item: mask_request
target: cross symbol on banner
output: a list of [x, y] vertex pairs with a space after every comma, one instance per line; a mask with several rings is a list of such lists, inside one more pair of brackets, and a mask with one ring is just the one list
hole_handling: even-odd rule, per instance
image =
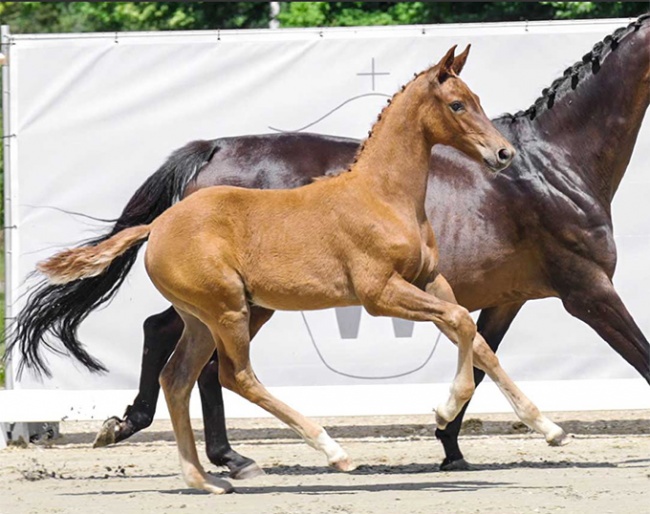
[[371, 76], [372, 80], [372, 91], [375, 91], [375, 76], [382, 75], [390, 75], [390, 73], [388, 72], [376, 72], [375, 69], [375, 61], [374, 56], [371, 61], [371, 71], [369, 72], [360, 72], [356, 74], [359, 76]]

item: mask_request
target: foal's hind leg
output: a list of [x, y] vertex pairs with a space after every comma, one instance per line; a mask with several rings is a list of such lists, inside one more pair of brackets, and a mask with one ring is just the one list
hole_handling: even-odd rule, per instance
[[160, 382], [163, 389], [171, 417], [179, 453], [183, 478], [188, 486], [218, 494], [230, 492], [233, 488], [228, 482], [207, 474], [201, 465], [199, 461], [189, 415], [189, 403], [191, 391], [202, 369], [214, 351], [214, 341], [208, 329], [197, 319], [187, 314], [181, 314], [185, 324], [185, 328], [173, 354], [160, 375]]
[[[277, 417], [302, 437], [312, 448], [322, 451], [327, 457], [329, 464], [343, 472], [353, 469], [346, 453], [335, 441], [331, 439], [323, 428], [271, 395], [258, 380], [252, 368], [249, 357], [250, 334], [249, 330], [248, 309], [242, 293], [241, 299], [234, 309], [210, 320], [204, 319], [212, 332], [218, 347], [220, 368], [220, 379], [223, 386], [233, 391]], [[252, 310], [250, 314], [253, 318], [260, 314]], [[250, 322], [255, 325], [255, 318]]]
[[198, 381], [204, 423], [205, 447], [207, 457], [215, 466], [226, 466], [229, 470], [229, 477], [235, 479], [245, 479], [253, 477], [264, 473], [254, 460], [240, 454], [231, 447], [228, 440], [225, 419], [225, 413], [222, 390], [218, 370], [219, 362], [216, 350], [213, 356], [201, 372]]
[[[234, 479], [247, 479], [263, 474], [261, 468], [251, 459], [239, 454], [231, 448], [227, 438], [226, 431], [224, 407], [222, 393], [222, 388], [219, 378], [219, 360], [216, 350], [213, 356], [203, 370], [198, 380], [203, 413], [206, 444], [206, 452], [209, 459], [214, 465], [226, 465], [230, 471], [229, 476]], [[250, 316], [250, 334], [252, 339], [262, 326], [271, 318], [273, 311], [252, 305]]]

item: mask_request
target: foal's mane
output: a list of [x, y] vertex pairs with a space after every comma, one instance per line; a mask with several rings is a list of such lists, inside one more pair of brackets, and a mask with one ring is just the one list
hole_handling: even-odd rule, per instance
[[580, 61], [569, 67], [564, 71], [563, 75], [552, 82], [551, 86], [542, 90], [541, 96], [526, 110], [521, 110], [513, 114], [505, 113], [496, 120], [508, 120], [513, 123], [522, 118], [527, 117], [532, 121], [537, 116], [553, 107], [558, 94], [564, 94], [575, 90], [579, 83], [583, 79], [590, 73], [596, 74], [600, 69], [602, 63], [612, 52], [616, 50], [622, 40], [631, 34], [639, 30], [643, 23], [650, 19], [650, 12], [640, 16], [626, 27], [621, 27], [615, 30], [611, 35], [607, 35], [603, 40], [595, 44], [591, 51], [584, 55]]
[[354, 156], [352, 163], [345, 169], [338, 170], [328, 173], [323, 176], [316, 177], [312, 180], [317, 181], [325, 180], [336, 177], [344, 173], [350, 172], [357, 162], [359, 157], [364, 150], [368, 141], [370, 140], [382, 119], [382, 117], [387, 110], [390, 109], [395, 98], [402, 94], [408, 86], [416, 81], [421, 76], [427, 73], [437, 65], [434, 65], [418, 73], [415, 73], [412, 79], [401, 87], [386, 103], [378, 115], [370, 130], [368, 132], [367, 138], [362, 141]]

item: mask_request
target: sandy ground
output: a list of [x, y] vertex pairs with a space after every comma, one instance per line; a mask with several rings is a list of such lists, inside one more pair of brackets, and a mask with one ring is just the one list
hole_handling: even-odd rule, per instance
[[[479, 468], [471, 472], [440, 472], [438, 465], [444, 454], [434, 437], [430, 416], [326, 419], [319, 420], [341, 442], [360, 468], [349, 475], [327, 469], [324, 457], [300, 441], [273, 419], [230, 421], [231, 439], [237, 450], [253, 458], [266, 469], [266, 476], [234, 482], [236, 493], [225, 496], [214, 496], [187, 489], [180, 476], [177, 455], [169, 422], [156, 422], [152, 428], [115, 447], [95, 450], [89, 447], [100, 423], [63, 423], [59, 440], [0, 450], [0, 514], [101, 513], [194, 513], [205, 512], [295, 514], [494, 513], [650, 513], [650, 411], [630, 411], [624, 412], [558, 413], [551, 416], [573, 435], [570, 445], [550, 449], [539, 436], [528, 433], [509, 416], [482, 416], [468, 422], [461, 444], [468, 460]], [[200, 421], [194, 423], [202, 460], [211, 472], [225, 476], [225, 471], [214, 468], [204, 456]]]

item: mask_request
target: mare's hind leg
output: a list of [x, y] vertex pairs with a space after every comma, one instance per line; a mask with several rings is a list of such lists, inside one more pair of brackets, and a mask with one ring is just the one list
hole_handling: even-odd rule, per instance
[[[507, 374], [500, 365], [499, 360], [480, 334], [476, 332], [473, 342], [474, 359], [476, 367], [486, 372], [506, 397], [521, 421], [534, 430], [542, 434], [550, 445], [555, 446], [567, 443], [566, 432], [540, 412], [533, 402], [529, 400]], [[427, 286], [427, 291], [431, 291], [451, 302], [455, 302], [455, 297], [451, 288], [442, 275], [438, 275], [434, 281]]]
[[214, 351], [215, 344], [211, 334], [202, 322], [184, 312], [181, 316], [185, 324], [185, 328], [173, 354], [160, 375], [160, 382], [164, 392], [171, 418], [179, 452], [182, 473], [185, 481], [188, 486], [218, 494], [230, 492], [233, 488], [228, 482], [207, 474], [199, 462], [189, 414], [189, 403], [191, 391], [202, 369]]
[[[219, 379], [219, 364], [218, 355], [216, 351], [213, 356], [203, 370], [198, 381], [201, 396], [206, 444], [206, 452], [209, 459], [214, 465], [226, 465], [230, 470], [229, 476], [234, 479], [242, 479], [254, 477], [264, 473], [252, 459], [240, 455], [231, 448], [226, 435], [225, 417], [221, 383]], [[252, 339], [259, 330], [272, 316], [273, 311], [252, 305], [250, 316], [250, 333]]]
[[159, 375], [174, 349], [183, 331], [183, 322], [172, 306], [165, 311], [150, 317], [144, 323], [144, 341], [139, 388], [138, 393], [132, 405], [127, 406], [123, 419], [112, 417], [105, 421], [98, 433], [93, 444], [95, 448], [117, 443], [150, 426], [153, 421], [160, 389], [159, 380]]
[[[353, 469], [347, 455], [337, 443], [331, 439], [323, 428], [271, 395], [258, 380], [252, 368], [249, 356], [250, 334], [249, 330], [249, 311], [242, 289], [240, 298], [231, 297], [227, 302], [231, 308], [228, 312], [223, 312], [218, 318], [204, 319], [212, 332], [218, 347], [220, 368], [220, 377], [222, 385], [269, 412], [285, 423], [304, 439], [308, 445], [325, 453], [329, 464], [343, 472]], [[257, 314], [254, 309], [250, 314], [254, 318]], [[253, 318], [252, 324], [256, 324]]]

